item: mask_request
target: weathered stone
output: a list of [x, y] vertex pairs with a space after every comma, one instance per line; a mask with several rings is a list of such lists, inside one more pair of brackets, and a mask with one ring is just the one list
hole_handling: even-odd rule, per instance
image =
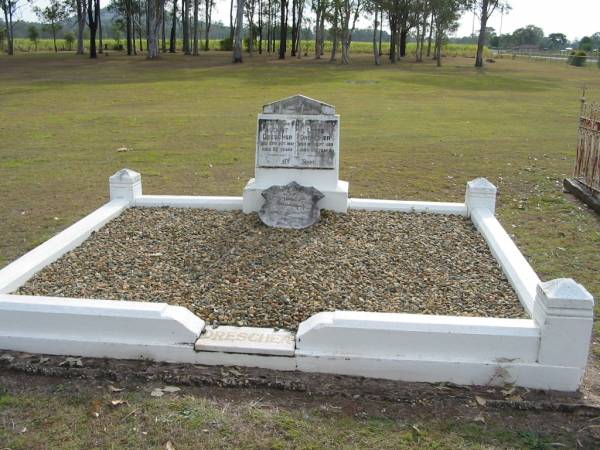
[[292, 182], [285, 186], [273, 186], [262, 192], [265, 202], [259, 212], [259, 216], [262, 222], [270, 227], [298, 229], [306, 228], [316, 223], [320, 220], [320, 210], [317, 205], [318, 201], [324, 197], [322, 193], [313, 187], [308, 187], [302, 186], [295, 182]]

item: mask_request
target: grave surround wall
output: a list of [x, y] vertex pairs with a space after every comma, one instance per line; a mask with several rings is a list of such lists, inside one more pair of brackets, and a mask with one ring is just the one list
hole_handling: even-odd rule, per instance
[[10, 295], [40, 270], [84, 241], [90, 234], [129, 207], [157, 207], [162, 206], [238, 210], [244, 205], [242, 197], [143, 195], [140, 175], [125, 168], [110, 178], [111, 201], [7, 266], [0, 271], [0, 349], [38, 353], [133, 359], [150, 359], [163, 362], [260, 367], [279, 370], [333, 373], [412, 381], [437, 382], [445, 381], [461, 384], [495, 384], [511, 383], [523, 387], [572, 391], [578, 388], [584, 375], [591, 336], [594, 299], [582, 286], [569, 278], [542, 283], [494, 215], [496, 188], [484, 178], [468, 183], [465, 203], [444, 203], [348, 198], [347, 209], [458, 214], [469, 217], [487, 242], [531, 319], [479, 318], [342, 311], [316, 314], [301, 324], [297, 334], [273, 330], [226, 327], [226, 333], [215, 335], [203, 320], [184, 308], [162, 304]]

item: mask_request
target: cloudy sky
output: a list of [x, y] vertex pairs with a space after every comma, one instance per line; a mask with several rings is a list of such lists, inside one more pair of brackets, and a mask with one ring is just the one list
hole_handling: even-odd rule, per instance
[[[562, 0], [510, 0], [513, 10], [503, 17], [502, 33], [511, 32], [518, 28], [531, 24], [539, 26], [548, 34], [555, 32], [565, 33], [569, 39], [574, 39], [600, 31], [600, 0], [572, 0], [568, 1]], [[229, 0], [217, 0], [217, 10], [214, 16], [217, 20], [221, 20], [227, 24], [229, 20]], [[471, 34], [473, 27], [473, 14], [467, 14], [462, 18], [460, 28], [457, 35], [462, 36]], [[22, 7], [17, 16], [26, 20], [34, 20], [35, 16], [25, 0], [21, 0]], [[499, 31], [501, 18], [499, 13], [495, 13], [488, 25]], [[100, 0], [103, 6], [108, 4], [110, 0]], [[370, 22], [365, 20], [360, 25], [366, 27]], [[35, 4], [43, 4], [44, 0], [35, 0]], [[476, 24], [475, 29], [479, 29]]]

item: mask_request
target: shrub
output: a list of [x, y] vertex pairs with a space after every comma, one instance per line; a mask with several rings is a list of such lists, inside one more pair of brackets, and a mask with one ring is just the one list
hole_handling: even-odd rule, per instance
[[73, 33], [72, 32], [68, 32], [64, 34], [64, 40], [68, 50], [72, 50], [73, 43], [75, 42], [75, 37]]
[[226, 38], [219, 41], [219, 49], [222, 51], [232, 51], [233, 49], [233, 44], [232, 39], [228, 38]]
[[579, 51], [572, 51], [568, 59], [568, 64], [574, 66], [578, 67], [582, 67], [586, 65], [587, 56], [586, 52], [581, 50], [577, 50]]

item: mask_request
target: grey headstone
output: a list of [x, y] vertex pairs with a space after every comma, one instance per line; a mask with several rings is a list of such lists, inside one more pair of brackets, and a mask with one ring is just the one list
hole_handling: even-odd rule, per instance
[[318, 201], [324, 197], [322, 193], [313, 187], [308, 187], [302, 186], [295, 182], [292, 182], [285, 186], [272, 186], [261, 193], [266, 200], [259, 212], [259, 216], [261, 220], [265, 225], [278, 228], [300, 229], [308, 227], [316, 223], [320, 220], [320, 210], [317, 205]]
[[288, 114], [317, 115], [335, 115], [335, 107], [320, 101], [301, 95], [297, 95], [273, 102], [263, 106], [263, 114]]

